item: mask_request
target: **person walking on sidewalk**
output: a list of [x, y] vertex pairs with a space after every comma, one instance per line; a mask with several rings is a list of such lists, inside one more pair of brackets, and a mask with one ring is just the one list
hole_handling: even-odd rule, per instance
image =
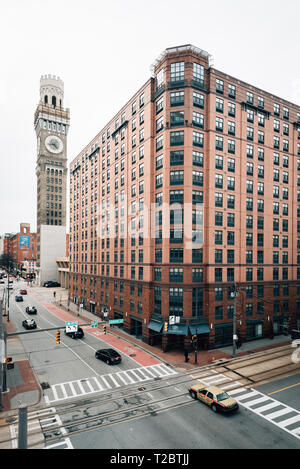
[[184, 349], [185, 362], [187, 363], [189, 360], [189, 356], [188, 358], [189, 353], [187, 349]]

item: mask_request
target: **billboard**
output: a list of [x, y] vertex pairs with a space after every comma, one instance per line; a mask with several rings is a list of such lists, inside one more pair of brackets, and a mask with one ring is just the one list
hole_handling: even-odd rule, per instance
[[21, 235], [20, 238], [20, 248], [30, 248], [30, 236], [26, 235]]

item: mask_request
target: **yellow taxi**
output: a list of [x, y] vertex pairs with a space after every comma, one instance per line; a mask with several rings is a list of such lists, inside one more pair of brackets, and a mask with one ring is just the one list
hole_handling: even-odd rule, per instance
[[224, 391], [220, 388], [216, 386], [205, 386], [201, 383], [190, 386], [189, 391], [192, 398], [197, 399], [203, 402], [210, 407], [215, 412], [232, 412], [238, 410], [239, 406], [236, 400], [231, 397]]

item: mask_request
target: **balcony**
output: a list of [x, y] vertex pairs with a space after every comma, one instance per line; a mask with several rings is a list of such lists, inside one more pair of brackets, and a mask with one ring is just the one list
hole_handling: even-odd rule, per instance
[[176, 89], [180, 88], [187, 87], [187, 80], [183, 79], [179, 79], [181, 80], [172, 81], [168, 82], [168, 90], [172, 89]]

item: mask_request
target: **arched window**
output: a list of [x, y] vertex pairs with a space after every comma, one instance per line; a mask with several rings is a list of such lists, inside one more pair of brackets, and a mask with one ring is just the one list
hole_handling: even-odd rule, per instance
[[55, 108], [56, 106], [56, 97], [54, 96], [52, 96], [52, 104]]
[[47, 104], [48, 104], [48, 97], [46, 94], [44, 97], [44, 103]]

